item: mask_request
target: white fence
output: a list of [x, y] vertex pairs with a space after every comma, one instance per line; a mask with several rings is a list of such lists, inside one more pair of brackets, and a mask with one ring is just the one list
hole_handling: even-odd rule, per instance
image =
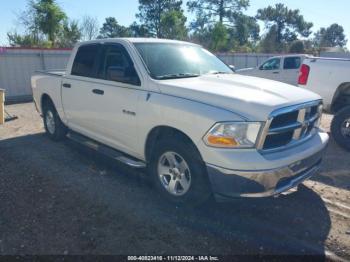
[[5, 89], [6, 97], [6, 101], [22, 101], [31, 100], [32, 96], [30, 85], [30, 80], [31, 76], [35, 71], [40, 70], [61, 69], [65, 68], [71, 51], [63, 49], [32, 49], [10, 48], [0, 48], [0, 88]]

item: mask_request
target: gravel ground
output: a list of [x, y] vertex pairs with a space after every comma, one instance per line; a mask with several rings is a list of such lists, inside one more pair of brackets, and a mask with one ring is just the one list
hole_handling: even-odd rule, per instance
[[[139, 255], [171, 254], [175, 255], [196, 254], [220, 255], [227, 254], [265, 254], [274, 255], [289, 254], [325, 255], [334, 259], [350, 259], [350, 153], [340, 149], [332, 139], [325, 158], [323, 171], [317, 176], [301, 185], [298, 191], [292, 194], [269, 199], [237, 199], [229, 203], [218, 204], [211, 201], [197, 209], [186, 209], [168, 205], [153, 191], [143, 172], [137, 172], [116, 163], [68, 140], [58, 143], [51, 142], [44, 134], [42, 122], [32, 103], [7, 106], [6, 110], [20, 118], [0, 126], [0, 255], [88, 254]], [[324, 116], [322, 126], [329, 131], [330, 116]]]

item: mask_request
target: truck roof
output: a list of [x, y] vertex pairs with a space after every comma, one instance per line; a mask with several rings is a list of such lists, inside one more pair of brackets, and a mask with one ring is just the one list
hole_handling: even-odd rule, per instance
[[108, 38], [106, 39], [100, 39], [87, 41], [81, 42], [78, 44], [81, 45], [91, 43], [101, 43], [112, 42], [110, 43], [116, 42], [120, 42], [139, 43], [170, 43], [179, 44], [198, 45], [193, 43], [183, 41], [175, 40], [164, 39], [154, 38]]

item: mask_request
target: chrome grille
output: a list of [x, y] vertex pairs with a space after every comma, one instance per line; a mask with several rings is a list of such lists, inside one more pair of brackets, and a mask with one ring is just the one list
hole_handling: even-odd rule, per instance
[[318, 121], [322, 113], [322, 106], [321, 101], [315, 101], [315, 102], [284, 108], [276, 111], [272, 113], [263, 130], [258, 146], [258, 150], [276, 150], [293, 144], [311, 137], [316, 131], [315, 125]]

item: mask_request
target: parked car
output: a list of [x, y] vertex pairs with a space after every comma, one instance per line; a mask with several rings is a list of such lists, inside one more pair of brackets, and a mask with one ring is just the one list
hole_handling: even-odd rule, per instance
[[350, 70], [350, 59], [316, 58], [307, 58], [301, 68], [299, 80], [299, 86], [312, 91], [320, 95], [324, 101], [324, 108], [326, 112], [331, 113], [335, 115], [332, 122], [331, 131], [338, 144], [344, 148], [350, 150]]
[[47, 135], [54, 140], [63, 139], [67, 133], [70, 138], [135, 168], [147, 168], [150, 178], [163, 197], [176, 203], [197, 204], [214, 194], [218, 200], [229, 197], [264, 197], [277, 195], [294, 187], [317, 172], [328, 140], [328, 135], [318, 128], [321, 114], [321, 97], [312, 92], [274, 81], [238, 75], [214, 55], [200, 46], [186, 42], [154, 39], [141, 39], [124, 38], [91, 41], [78, 44], [74, 49], [65, 72], [52, 71], [38, 73], [31, 78], [35, 103], [42, 114]]
[[273, 80], [278, 81], [297, 86], [298, 82], [299, 71], [304, 59], [309, 56], [305, 55], [286, 55], [282, 56], [277, 56], [270, 58], [264, 62], [259, 66], [255, 68], [249, 68], [238, 70], [236, 70], [236, 73], [244, 75], [254, 76]]

